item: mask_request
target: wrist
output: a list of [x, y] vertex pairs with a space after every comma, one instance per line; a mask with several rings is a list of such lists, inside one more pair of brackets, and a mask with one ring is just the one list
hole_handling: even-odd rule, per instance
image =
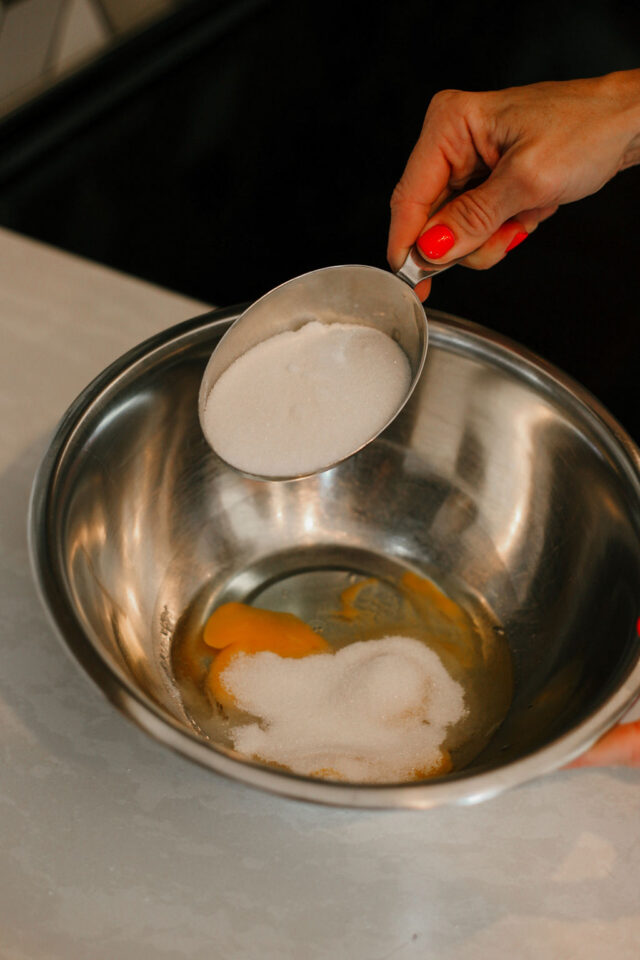
[[625, 145], [619, 169], [621, 170], [640, 163], [640, 69], [623, 71], [606, 75], [602, 80], [606, 93], [610, 97], [616, 118], [616, 125], [620, 131]]

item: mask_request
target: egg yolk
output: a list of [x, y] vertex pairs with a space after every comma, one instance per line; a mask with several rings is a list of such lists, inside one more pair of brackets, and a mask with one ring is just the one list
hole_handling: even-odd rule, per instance
[[203, 639], [208, 646], [218, 651], [207, 676], [207, 685], [210, 693], [218, 703], [225, 707], [236, 707], [235, 699], [222, 680], [222, 675], [233, 659], [240, 654], [253, 654], [264, 651], [272, 652], [282, 657], [298, 658], [316, 654], [333, 652], [331, 646], [309, 626], [293, 614], [276, 612], [255, 608], [241, 603], [231, 602], [222, 605], [210, 616], [204, 628]]
[[401, 584], [405, 589], [424, 598], [433, 607], [454, 623], [459, 624], [465, 622], [465, 616], [460, 606], [449, 598], [430, 580], [408, 571], [402, 575]]
[[440, 616], [440, 629], [435, 638], [441, 650], [447, 651], [465, 669], [473, 669], [473, 632], [468, 616], [462, 607], [451, 599], [430, 580], [419, 576], [411, 572], [406, 572], [401, 579], [401, 587], [412, 596], [420, 616], [426, 621], [435, 614]]
[[362, 616], [362, 612], [356, 605], [357, 598], [364, 587], [374, 585], [378, 583], [377, 578], [367, 578], [356, 583], [344, 589], [340, 594], [341, 608], [336, 615], [342, 619], [349, 621], [357, 620]]

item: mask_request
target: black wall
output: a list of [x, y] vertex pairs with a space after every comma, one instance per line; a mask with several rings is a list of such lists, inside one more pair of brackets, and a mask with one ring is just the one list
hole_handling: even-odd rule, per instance
[[[443, 87], [486, 89], [547, 79], [565, 79], [640, 66], [640, 15], [635, 4], [610, 2], [464, 3], [448, 4], [402, 0], [379, 3], [196, 2], [0, 126], [0, 223], [156, 282], [220, 305], [250, 300], [280, 282], [308, 269], [346, 261], [384, 265], [389, 197], [418, 133], [430, 96]], [[436, 279], [429, 304], [500, 330], [550, 359], [588, 386], [640, 440], [640, 414], [636, 386], [640, 292], [640, 167], [621, 174], [596, 196], [563, 209], [493, 271], [479, 273], [457, 268]]]

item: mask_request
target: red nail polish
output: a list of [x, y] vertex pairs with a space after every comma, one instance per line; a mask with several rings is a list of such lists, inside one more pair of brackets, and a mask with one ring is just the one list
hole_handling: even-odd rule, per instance
[[513, 238], [507, 247], [505, 252], [507, 253], [516, 247], [528, 237], [528, 233], [524, 231], [519, 231]]
[[451, 248], [455, 242], [455, 237], [451, 230], [445, 225], [439, 224], [433, 226], [420, 236], [417, 242], [419, 248], [421, 252], [426, 258], [434, 260], [444, 256]]

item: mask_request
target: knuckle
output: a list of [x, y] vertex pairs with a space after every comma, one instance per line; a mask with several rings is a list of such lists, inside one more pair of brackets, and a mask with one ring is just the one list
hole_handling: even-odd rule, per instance
[[471, 191], [459, 197], [455, 204], [455, 218], [463, 227], [465, 232], [473, 236], [480, 236], [491, 233], [495, 228], [495, 217], [494, 212], [485, 200], [482, 194]]
[[390, 206], [392, 210], [406, 204], [408, 199], [405, 187], [403, 180], [400, 180], [393, 189], [390, 200]]
[[397, 211], [401, 209], [415, 208], [423, 212], [425, 206], [424, 202], [420, 196], [416, 195], [415, 190], [408, 186], [403, 177], [396, 185], [391, 195], [390, 201], [390, 207], [392, 211]]
[[522, 155], [513, 166], [512, 175], [522, 196], [528, 207], [532, 208], [552, 206], [557, 187], [555, 170], [534, 152], [529, 152]]
[[452, 101], [458, 103], [464, 101], [469, 95], [467, 92], [456, 88], [446, 88], [437, 92], [432, 98], [432, 102], [441, 105], [450, 106]]
[[431, 102], [436, 105], [449, 104], [451, 100], [460, 96], [462, 92], [456, 89], [451, 88], [447, 88], [439, 91], [434, 94]]
[[427, 111], [427, 118], [442, 111], [447, 113], [458, 110], [466, 94], [462, 91], [454, 89], [443, 89], [434, 94], [429, 104]]

